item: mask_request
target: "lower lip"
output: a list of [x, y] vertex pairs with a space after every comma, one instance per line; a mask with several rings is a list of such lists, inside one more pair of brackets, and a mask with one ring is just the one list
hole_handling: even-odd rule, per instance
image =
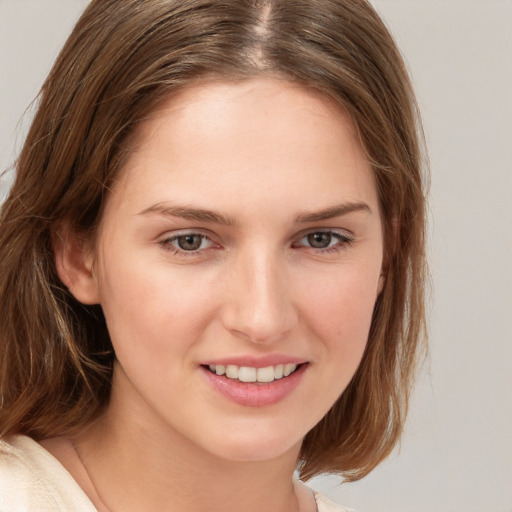
[[275, 404], [283, 400], [294, 391], [294, 390], [300, 383], [308, 364], [301, 364], [298, 369], [287, 377], [275, 380], [269, 383], [245, 383], [222, 376], [218, 376], [202, 366], [201, 369], [211, 385], [214, 389], [233, 402], [243, 406], [252, 407], [261, 407]]

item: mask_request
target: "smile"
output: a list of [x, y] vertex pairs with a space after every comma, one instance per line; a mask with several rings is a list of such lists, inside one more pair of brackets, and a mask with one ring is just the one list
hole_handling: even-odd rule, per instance
[[262, 368], [232, 365], [209, 365], [208, 368], [211, 372], [219, 376], [224, 376], [229, 379], [236, 380], [246, 383], [268, 383], [287, 377], [297, 370], [298, 366], [297, 364], [289, 363], [272, 366], [269, 366]]
[[309, 366], [308, 362], [301, 363], [297, 360], [297, 363], [282, 363], [270, 366], [247, 366], [228, 364], [209, 364], [201, 365], [202, 373], [213, 390], [219, 393], [229, 400], [239, 405], [247, 407], [258, 407], [269, 406], [280, 402], [290, 395], [300, 384]]

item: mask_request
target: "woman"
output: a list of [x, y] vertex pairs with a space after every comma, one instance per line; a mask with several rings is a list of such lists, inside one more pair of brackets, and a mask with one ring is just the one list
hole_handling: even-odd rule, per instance
[[400, 436], [424, 318], [424, 208], [418, 116], [406, 70], [389, 33], [368, 3], [354, 0], [318, 1], [98, 0], [91, 2], [74, 29], [42, 89], [38, 111], [17, 164], [17, 178], [3, 208], [0, 222], [1, 442], [1, 510], [231, 510], [279, 512], [344, 510], [293, 480], [296, 467], [303, 480], [324, 472], [335, 472], [350, 480], [361, 478], [387, 456]]

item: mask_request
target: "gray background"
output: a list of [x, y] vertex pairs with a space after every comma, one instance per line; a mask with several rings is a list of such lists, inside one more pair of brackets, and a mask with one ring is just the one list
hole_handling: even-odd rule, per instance
[[[433, 289], [430, 311], [431, 355], [418, 384], [401, 449], [361, 482], [339, 486], [336, 477], [318, 477], [311, 484], [336, 500], [364, 512], [512, 512], [512, 327], [512, 198], [512, 2], [508, 0], [373, 0], [394, 33], [411, 70], [424, 117], [432, 168], [430, 248]], [[20, 147], [31, 116], [30, 111], [20, 120], [39, 88], [73, 24], [87, 2], [83, 0], [0, 0], [0, 169], [8, 168]], [[0, 194], [5, 194], [10, 180], [9, 174], [0, 181]]]

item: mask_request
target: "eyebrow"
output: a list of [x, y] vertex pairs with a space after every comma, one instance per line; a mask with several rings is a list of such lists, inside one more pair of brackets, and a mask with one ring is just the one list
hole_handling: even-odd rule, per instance
[[[228, 226], [235, 226], [238, 224], [236, 220], [232, 218], [211, 210], [185, 206], [175, 206], [164, 203], [158, 203], [141, 211], [136, 215], [141, 215], [158, 214], [166, 216], [173, 217], [202, 222], [213, 223]], [[349, 202], [336, 205], [320, 210], [312, 212], [308, 212], [300, 214], [295, 218], [295, 222], [301, 224], [326, 220], [356, 212], [365, 212], [372, 213], [370, 208], [365, 202]]]
[[298, 215], [295, 219], [297, 223], [306, 223], [326, 220], [356, 212], [366, 212], [370, 214], [372, 213], [370, 208], [365, 202], [350, 202], [328, 207], [318, 211], [305, 213]]
[[183, 206], [174, 206], [163, 203], [158, 203], [140, 212], [137, 215], [160, 214], [165, 216], [183, 218], [181, 219], [218, 224], [229, 226], [233, 226], [238, 223], [233, 219], [214, 211], [198, 208]]

